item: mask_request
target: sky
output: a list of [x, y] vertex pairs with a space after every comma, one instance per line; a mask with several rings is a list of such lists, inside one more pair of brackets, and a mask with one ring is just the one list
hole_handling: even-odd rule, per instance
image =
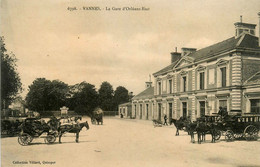
[[[171, 58], [170, 53], [174, 51], [176, 46], [179, 52], [182, 47], [190, 47], [199, 49], [222, 41], [235, 35], [234, 23], [239, 21], [242, 14], [242, 22], [257, 24], [257, 36], [259, 36], [259, 21], [257, 13], [260, 12], [260, 0], [150, 0], [37, 0], [1, 0], [0, 23], [1, 36], [4, 36], [8, 53], [13, 52], [18, 59], [17, 68], [24, 89], [22, 96], [26, 95], [28, 88], [36, 78], [45, 78], [51, 80], [57, 79], [71, 85], [85, 81], [96, 86], [97, 91], [103, 81], [108, 81], [115, 90], [117, 86], [123, 86], [136, 95], [145, 89], [145, 82], [149, 80], [149, 76], [170, 64]], [[142, 6], [150, 10], [122, 10], [125, 7], [142, 8]], [[84, 7], [98, 7], [102, 10], [82, 10]], [[71, 11], [67, 8], [76, 6], [77, 10]], [[111, 10], [112, 8], [121, 8], [121, 10]]]

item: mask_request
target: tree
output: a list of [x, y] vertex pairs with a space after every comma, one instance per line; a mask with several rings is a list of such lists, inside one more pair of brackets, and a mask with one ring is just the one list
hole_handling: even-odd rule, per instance
[[17, 60], [14, 54], [11, 53], [11, 54], [6, 53], [7, 51], [5, 47], [4, 38], [2, 37], [0, 37], [1, 57], [1, 109], [5, 108], [9, 107], [8, 106], [20, 91], [22, 91], [22, 83], [21, 83], [19, 75], [17, 71], [17, 66], [16, 64]]
[[84, 114], [91, 115], [92, 111], [98, 106], [98, 94], [94, 85], [84, 82], [79, 83], [81, 84], [77, 84], [71, 87], [72, 96], [70, 105], [75, 111], [76, 112], [80, 114]]
[[42, 111], [58, 110], [64, 105], [66, 105], [66, 99], [68, 95], [69, 90], [69, 86], [65, 83], [61, 81], [57, 80], [52, 80], [54, 81], [47, 80], [44, 78], [37, 78], [29, 87], [29, 91], [26, 97], [26, 101], [29, 109], [32, 110], [41, 112]]
[[118, 86], [115, 91], [113, 101], [114, 106], [114, 110], [118, 110], [118, 105], [124, 103], [129, 102], [129, 95], [128, 90], [124, 87], [122, 86]]
[[48, 93], [49, 105], [51, 110], [58, 110], [63, 106], [67, 106], [66, 102], [68, 101], [66, 100], [69, 95], [68, 92], [69, 92], [69, 88], [68, 84], [65, 83], [61, 81], [57, 80], [53, 80], [50, 85], [50, 87]]
[[99, 90], [98, 89], [99, 97], [99, 102], [101, 109], [108, 111], [112, 111], [113, 109], [113, 96], [114, 92], [111, 84], [105, 81], [105, 82], [102, 83]]

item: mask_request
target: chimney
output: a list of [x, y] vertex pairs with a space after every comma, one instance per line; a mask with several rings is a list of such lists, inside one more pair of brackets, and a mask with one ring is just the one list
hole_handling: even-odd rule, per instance
[[129, 102], [132, 102], [133, 94], [133, 92], [129, 92], [128, 94], [129, 98]]
[[175, 47], [175, 52], [171, 52], [171, 63], [172, 63], [176, 61], [181, 57], [181, 53], [178, 53], [177, 51], [177, 47]]
[[[250, 34], [255, 36], [255, 29], [256, 25], [255, 24], [243, 23], [242, 20], [242, 16], [240, 16], [240, 22], [236, 22], [235, 25], [234, 23], [236, 31], [235, 32], [235, 38], [237, 38], [244, 34]], [[260, 12], [257, 14], [260, 16], [259, 14]]]
[[184, 56], [196, 51], [198, 49], [194, 48], [182, 48], [182, 52], [181, 56]]
[[260, 12], [258, 13], [259, 21], [259, 35], [258, 40], [259, 46], [260, 48]]
[[151, 75], [149, 75], [149, 82], [145, 82], [145, 87], [146, 89], [152, 87]]

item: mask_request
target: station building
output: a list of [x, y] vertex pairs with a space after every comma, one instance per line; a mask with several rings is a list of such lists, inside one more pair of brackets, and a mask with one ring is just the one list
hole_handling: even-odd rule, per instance
[[132, 106], [131, 102], [127, 102], [127, 103], [120, 104], [118, 107], [118, 111], [120, 119], [121, 118], [131, 118], [132, 114]]
[[132, 98], [132, 116], [133, 118], [142, 119], [151, 120], [157, 116], [155, 111], [156, 109], [154, 103], [154, 87], [152, 87], [152, 82], [151, 81], [147, 82], [146, 83], [145, 88], [146, 89]]
[[133, 98], [132, 107], [132, 115], [135, 114], [137, 119], [157, 119], [162, 120], [165, 114], [170, 118], [190, 117], [193, 120], [204, 115], [217, 114], [219, 107], [225, 108], [231, 114], [237, 114], [260, 113], [260, 50], [259, 41], [255, 31], [256, 24], [237, 22], [235, 25], [235, 36], [210, 46], [198, 50], [195, 48], [183, 48], [181, 53], [176, 51], [171, 53], [171, 61], [170, 65], [154, 73], [154, 87], [151, 86]]

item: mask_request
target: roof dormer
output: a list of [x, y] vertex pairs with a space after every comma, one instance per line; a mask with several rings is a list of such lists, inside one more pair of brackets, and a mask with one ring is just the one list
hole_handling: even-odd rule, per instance
[[235, 38], [237, 38], [244, 34], [250, 34], [254, 36], [255, 36], [255, 30], [256, 24], [244, 23], [242, 21], [242, 16], [239, 18], [241, 18], [240, 22], [238, 22], [234, 24], [235, 26]]

